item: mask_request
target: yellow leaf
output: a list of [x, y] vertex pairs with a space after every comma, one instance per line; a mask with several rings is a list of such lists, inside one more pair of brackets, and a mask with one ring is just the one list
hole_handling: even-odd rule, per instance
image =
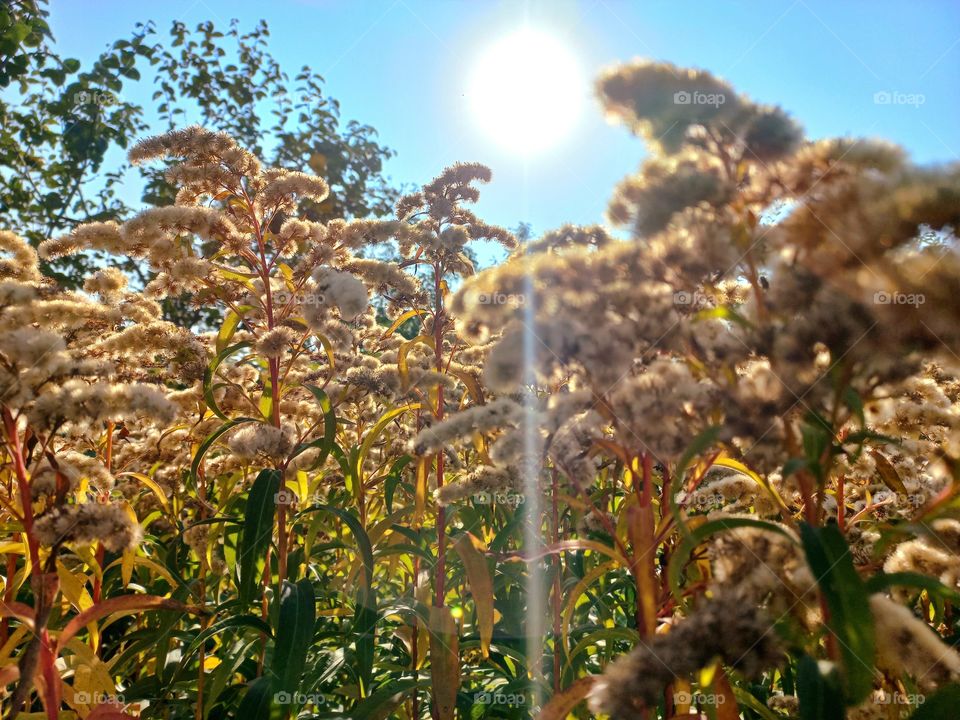
[[434, 702], [439, 720], [453, 720], [455, 715], [456, 699], [460, 684], [460, 672], [458, 644], [459, 640], [457, 624], [450, 612], [449, 608], [430, 606], [430, 648], [431, 676]]
[[408, 376], [407, 355], [412, 347], [418, 343], [422, 343], [431, 348], [434, 348], [432, 336], [426, 335], [420, 335], [412, 339], [401, 344], [398, 350], [397, 361], [399, 372], [401, 376], [402, 383], [406, 385]]
[[85, 587], [88, 580], [87, 576], [80, 573], [71, 572], [59, 559], [56, 563], [56, 569], [62, 591], [64, 595], [76, 609], [82, 611], [93, 605], [92, 598]]
[[[215, 344], [216, 352], [218, 355], [228, 346], [231, 339], [236, 331], [237, 327], [242, 319], [241, 315], [238, 314], [231, 309], [226, 315], [217, 336]], [[249, 306], [241, 306], [241, 309], [249, 309]]]
[[358, 492], [362, 492], [363, 484], [363, 466], [373, 444], [390, 421], [404, 412], [410, 410], [418, 409], [420, 406], [419, 402], [406, 405], [394, 408], [384, 413], [373, 427], [366, 435], [360, 447], [357, 459], [357, 478]]
[[426, 458], [419, 458], [417, 462], [416, 482], [415, 491], [415, 502], [414, 529], [421, 529], [425, 513], [427, 492], [428, 488], [428, 480], [429, 460]]
[[400, 315], [384, 333], [382, 337], [385, 339], [391, 335], [407, 320], [415, 316], [423, 315], [425, 311], [413, 309], [405, 312]]
[[481, 650], [484, 658], [489, 657], [489, 650], [493, 632], [493, 617], [494, 609], [493, 586], [486, 560], [478, 547], [479, 541], [473, 536], [468, 533], [463, 533], [453, 545], [464, 565], [471, 594], [476, 605], [478, 630], [480, 636]]
[[169, 502], [162, 488], [151, 478], [143, 473], [128, 471], [117, 474], [120, 477], [131, 477], [139, 481], [151, 490], [165, 510], [169, 511]]

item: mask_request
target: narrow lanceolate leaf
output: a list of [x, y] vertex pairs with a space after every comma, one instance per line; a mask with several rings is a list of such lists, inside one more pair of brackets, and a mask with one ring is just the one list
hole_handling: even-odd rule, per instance
[[214, 382], [218, 368], [227, 357], [243, 349], [251, 346], [251, 343], [244, 341], [222, 349], [218, 349], [218, 353], [213, 359], [204, 371], [203, 386], [204, 400], [208, 408], [216, 415], [222, 419], [227, 420], [229, 419], [219, 408], [215, 399], [214, 392], [216, 388]]
[[494, 609], [493, 586], [486, 559], [476, 547], [472, 536], [466, 533], [458, 538], [454, 546], [464, 565], [471, 594], [476, 607], [478, 631], [480, 636], [481, 650], [484, 658], [489, 657], [489, 650], [493, 632], [494, 620]]
[[[218, 355], [222, 352], [234, 335], [239, 324], [243, 317], [230, 309], [227, 314], [216, 338], [215, 348]], [[245, 311], [251, 309], [251, 306], [240, 306], [240, 310]]]
[[262, 565], [265, 552], [271, 541], [276, 507], [276, 495], [280, 489], [280, 474], [277, 470], [267, 469], [259, 473], [250, 491], [246, 506], [239, 550], [238, 563], [240, 575], [239, 595], [242, 603], [246, 604], [252, 601], [260, 574], [258, 570]]
[[[57, 639], [58, 645], [64, 647], [79, 632], [88, 625], [114, 613], [127, 613], [148, 610], [170, 610], [182, 613], [195, 613], [202, 612], [193, 606], [188, 606], [176, 600], [148, 595], [130, 594], [102, 600], [88, 608], [71, 619], [61, 632]], [[13, 605], [17, 606], [14, 610], [19, 609], [20, 603], [6, 603], [6, 609]], [[20, 618], [16, 611], [3, 614]], [[27, 619], [32, 622], [32, 617], [28, 615]]]
[[254, 681], [249, 687], [242, 700], [237, 711], [237, 717], [246, 720], [270, 720], [271, 714], [271, 707], [274, 694], [271, 676], [262, 676]]
[[740, 716], [740, 710], [732, 687], [722, 667], [716, 671], [711, 688], [713, 694], [716, 699], [716, 720], [739, 720]]
[[316, 619], [314, 590], [310, 580], [304, 579], [295, 584], [285, 581], [281, 593], [274, 654], [271, 669], [274, 679], [274, 692], [295, 693], [299, 688], [299, 682], [305, 667], [307, 653], [312, 641]]
[[818, 661], [805, 654], [798, 663], [797, 680], [797, 691], [799, 702], [800, 720], [843, 720], [846, 715], [840, 684], [835, 672], [822, 673]]
[[423, 310], [412, 309], [405, 312], [400, 315], [384, 333], [382, 337], [385, 339], [391, 335], [405, 322], [413, 317], [425, 314]]
[[336, 439], [337, 419], [331, 401], [325, 392], [318, 387], [305, 383], [303, 387], [310, 391], [317, 401], [324, 413], [324, 434], [322, 438], [303, 444], [296, 449], [293, 455], [295, 457], [311, 447], [319, 448], [320, 452], [312, 467], [317, 468], [321, 467], [335, 446]]
[[360, 682], [361, 697], [366, 697], [372, 684], [376, 643], [376, 624], [378, 615], [376, 591], [369, 587], [361, 587], [358, 592], [353, 628], [358, 673]]
[[456, 699], [460, 684], [460, 677], [457, 624], [448, 607], [430, 607], [430, 654], [432, 689], [438, 720], [453, 720], [456, 706]]
[[363, 465], [373, 445], [389, 423], [402, 413], [409, 410], [414, 410], [420, 407], [420, 403], [412, 403], [407, 405], [394, 408], [384, 413], [367, 433], [360, 447], [360, 450], [356, 460], [354, 475], [357, 479], [357, 488], [358, 492], [362, 491], [363, 485]]
[[843, 660], [843, 677], [845, 693], [849, 704], [854, 705], [866, 698], [873, 689], [873, 671], [875, 655], [874, 623], [868, 600], [869, 592], [854, 567], [849, 547], [836, 525], [817, 528], [804, 524], [800, 530], [807, 559], [829, 608], [828, 631], [834, 635]]
[[945, 718], [955, 717], [960, 705], [960, 684], [952, 683], [941, 688], [933, 694], [925, 697], [916, 711], [910, 716], [910, 720], [941, 720]]
[[385, 720], [398, 716], [393, 714], [397, 708], [415, 688], [427, 687], [429, 683], [425, 680], [415, 681], [410, 679], [387, 682], [385, 687], [372, 694], [367, 698], [363, 700], [355, 707], [350, 716], [354, 720]]
[[598, 676], [588, 676], [577, 679], [568, 688], [553, 696], [543, 708], [538, 716], [539, 720], [565, 720], [578, 704], [585, 699], [598, 679]]

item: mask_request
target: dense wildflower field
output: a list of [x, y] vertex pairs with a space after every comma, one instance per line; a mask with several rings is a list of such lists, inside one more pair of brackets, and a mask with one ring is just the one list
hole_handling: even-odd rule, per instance
[[[0, 234], [0, 523], [0, 672], [4, 718], [256, 720], [263, 718], [423, 719], [561, 718], [950, 718], [960, 702], [957, 606], [960, 589], [960, 257], [954, 232], [960, 218], [960, 170], [914, 166], [897, 146], [866, 138], [809, 141], [787, 112], [752, 101], [709, 73], [639, 60], [610, 70], [596, 85], [605, 110], [646, 144], [650, 156], [612, 195], [609, 228], [566, 226], [523, 242], [469, 210], [491, 172], [480, 164], [456, 164], [396, 203], [394, 219], [312, 220], [302, 208], [329, 198], [324, 178], [268, 167], [228, 135], [193, 125], [141, 141], [129, 152], [132, 162], [162, 164], [177, 198], [121, 222], [93, 222], [33, 246], [9, 228]], [[86, 253], [100, 259], [81, 290], [66, 289], [42, 271], [45, 263]], [[162, 302], [181, 297], [218, 320], [211, 331], [162, 320]], [[481, 240], [509, 249], [507, 262], [477, 272], [468, 249]], [[143, 283], [117, 268], [133, 258], [150, 272]]]

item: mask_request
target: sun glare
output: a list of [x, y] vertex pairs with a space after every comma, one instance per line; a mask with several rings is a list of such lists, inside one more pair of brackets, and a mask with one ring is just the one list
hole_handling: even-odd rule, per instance
[[470, 82], [471, 111], [481, 130], [493, 140], [509, 150], [529, 154], [555, 146], [572, 131], [579, 117], [584, 95], [581, 69], [576, 57], [560, 39], [540, 31], [524, 28], [496, 42], [478, 60]]

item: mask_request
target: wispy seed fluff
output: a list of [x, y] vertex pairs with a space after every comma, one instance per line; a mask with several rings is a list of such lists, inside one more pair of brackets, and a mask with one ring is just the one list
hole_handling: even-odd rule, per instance
[[13, 257], [9, 258], [0, 257], [0, 278], [32, 282], [40, 279], [38, 268], [38, 259], [36, 251], [23, 239], [9, 231], [0, 231], [0, 251], [8, 253]]
[[113, 384], [101, 382], [91, 384], [78, 380], [69, 380], [60, 387], [48, 391], [38, 398], [30, 412], [31, 421], [37, 428], [50, 428], [60, 422], [94, 422], [102, 420], [140, 417], [161, 423], [173, 422], [177, 408], [159, 391], [149, 386], [128, 384]]
[[422, 454], [438, 450], [450, 443], [470, 436], [473, 432], [480, 432], [508, 425], [512, 425], [519, 421], [521, 414], [521, 407], [510, 399], [502, 398], [484, 405], [475, 406], [456, 414], [445, 420], [423, 430], [412, 440], [412, 448], [415, 453]]
[[368, 303], [368, 295], [366, 287], [360, 280], [350, 273], [327, 267], [320, 267], [311, 275], [317, 284], [315, 302], [305, 304], [304, 317], [311, 326], [323, 321], [324, 316], [323, 309], [332, 305], [338, 308], [343, 319], [349, 322], [365, 311]]
[[481, 465], [456, 482], [446, 484], [434, 492], [438, 503], [442, 505], [448, 505], [464, 498], [480, 493], [487, 493], [491, 494], [517, 488], [518, 478], [509, 469], [486, 465]]
[[960, 677], [960, 654], [953, 648], [944, 643], [928, 624], [915, 616], [911, 610], [881, 594], [875, 594], [870, 597], [870, 607], [874, 618], [878, 665], [898, 675], [908, 674], [924, 689], [931, 690], [950, 682], [957, 682]]
[[293, 448], [295, 437], [295, 431], [290, 427], [278, 428], [272, 425], [259, 423], [246, 425], [234, 433], [230, 439], [228, 445], [233, 454], [242, 459], [251, 459], [257, 457], [264, 457], [274, 461], [281, 461], [289, 455]]
[[268, 358], [278, 358], [289, 348], [293, 345], [298, 335], [293, 329], [285, 326], [281, 326], [272, 329], [264, 333], [258, 340], [256, 346], [257, 350], [263, 355]]
[[290, 196], [294, 195], [320, 202], [326, 198], [329, 193], [329, 188], [326, 182], [321, 178], [300, 172], [280, 171], [268, 171], [268, 175], [274, 173], [275, 177], [261, 191], [257, 199], [261, 206], [268, 209], [276, 206], [288, 204]]
[[119, 293], [127, 287], [127, 277], [119, 270], [115, 268], [105, 268], [87, 277], [82, 288], [88, 293], [100, 295], [105, 301], [117, 297]]
[[608, 666], [591, 694], [590, 702], [593, 711], [607, 714], [614, 720], [636, 720], [644, 709], [656, 707], [667, 685], [679, 678], [688, 679], [694, 673], [718, 659], [738, 670], [748, 679], [757, 677], [767, 669], [778, 664], [784, 658], [773, 624], [766, 615], [732, 595], [721, 595], [697, 609], [689, 616], [670, 628], [669, 632], [657, 634]]
[[34, 527], [38, 539], [45, 546], [52, 547], [58, 544], [88, 545], [99, 541], [109, 550], [116, 552], [135, 547], [142, 536], [141, 528], [134, 521], [122, 505], [118, 503], [104, 504], [92, 502], [78, 505], [56, 507], [39, 518]]

